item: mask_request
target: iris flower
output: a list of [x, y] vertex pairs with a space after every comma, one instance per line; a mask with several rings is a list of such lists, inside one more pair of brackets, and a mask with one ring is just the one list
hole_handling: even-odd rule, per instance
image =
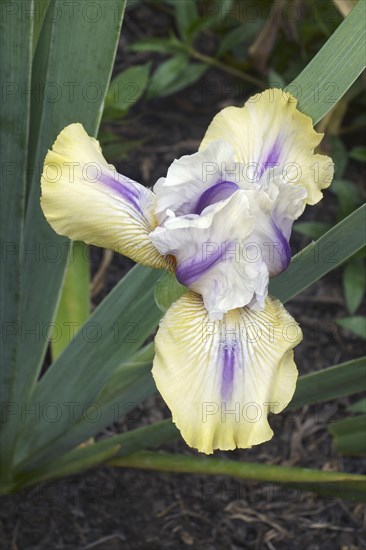
[[289, 241], [293, 223], [302, 213], [307, 203], [314, 206], [322, 197], [321, 189], [330, 185], [333, 175], [333, 163], [329, 157], [313, 153], [323, 137], [313, 129], [312, 120], [297, 109], [297, 99], [282, 90], [271, 89], [250, 98], [243, 107], [227, 107], [216, 115], [207, 130], [198, 152], [174, 161], [163, 178], [159, 179], [151, 190], [120, 174], [104, 159], [98, 142], [87, 135], [81, 124], [71, 124], [60, 133], [46, 157], [42, 179], [41, 206], [48, 221], [57, 233], [91, 244], [115, 250], [146, 266], [174, 271], [179, 282], [187, 287], [187, 292], [172, 305], [161, 322], [155, 339], [156, 351], [152, 372], [158, 389], [171, 411], [173, 419], [188, 445], [208, 454], [218, 449], [248, 448], [271, 439], [273, 432], [268, 422], [268, 412], [280, 413], [292, 399], [298, 374], [292, 349], [303, 339], [300, 328], [278, 299], [268, 296], [269, 279], [287, 269], [291, 256]]

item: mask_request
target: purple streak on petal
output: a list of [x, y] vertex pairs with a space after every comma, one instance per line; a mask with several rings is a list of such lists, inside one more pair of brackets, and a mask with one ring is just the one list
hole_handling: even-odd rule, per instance
[[276, 276], [286, 270], [291, 260], [291, 250], [288, 241], [281, 231], [277, 225], [273, 221], [273, 228], [276, 236], [278, 240], [278, 246], [275, 247], [274, 257], [272, 262], [267, 266], [269, 271], [269, 276]]
[[215, 184], [201, 194], [194, 211], [195, 214], [200, 214], [206, 207], [228, 198], [237, 190], [239, 189], [239, 186], [235, 183], [228, 181], [223, 181]]
[[264, 165], [268, 167], [272, 167], [276, 165], [280, 156], [281, 153], [280, 140], [277, 139], [274, 144], [267, 157], [264, 163]]
[[223, 350], [223, 367], [222, 371], [221, 392], [221, 396], [224, 401], [226, 401], [230, 399], [232, 393], [234, 377], [235, 369], [235, 354], [236, 348], [233, 346], [229, 347], [225, 347]]
[[140, 202], [140, 192], [135, 186], [133, 181], [125, 177], [118, 174], [113, 174], [113, 176], [102, 174], [99, 179], [99, 182], [105, 185], [120, 195], [125, 200], [131, 204], [138, 212], [142, 213]]
[[232, 242], [228, 241], [221, 244], [221, 246], [214, 243], [206, 243], [209, 244], [214, 244], [218, 248], [211, 254], [203, 257], [203, 250], [201, 256], [192, 256], [178, 265], [176, 272], [177, 279], [181, 284], [188, 286], [196, 281], [209, 270], [223, 260], [226, 254], [228, 248]]
[[264, 172], [269, 168], [271, 168], [277, 165], [279, 158], [281, 154], [281, 141], [278, 137], [275, 142], [269, 151], [263, 162], [259, 166], [258, 179], [260, 179]]

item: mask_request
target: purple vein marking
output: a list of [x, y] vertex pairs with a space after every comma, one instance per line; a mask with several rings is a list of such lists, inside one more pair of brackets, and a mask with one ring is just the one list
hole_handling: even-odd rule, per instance
[[206, 207], [228, 198], [237, 190], [240, 188], [236, 183], [228, 181], [222, 181], [224, 182], [219, 182], [212, 186], [201, 194], [194, 211], [195, 214], [201, 214]]
[[281, 273], [286, 270], [291, 260], [291, 251], [289, 243], [284, 235], [277, 225], [273, 221], [273, 226], [276, 236], [279, 240], [280, 248], [277, 253], [277, 256], [280, 262], [276, 262], [276, 256], [273, 261], [273, 265], [268, 266], [270, 276], [275, 276]]
[[277, 138], [272, 146], [263, 163], [259, 165], [258, 179], [260, 179], [265, 171], [269, 168], [276, 166], [277, 163], [281, 154], [281, 142], [280, 138]]
[[103, 173], [99, 179], [99, 182], [105, 185], [117, 193], [121, 196], [135, 208], [138, 212], [142, 213], [140, 202], [140, 193], [138, 189], [133, 185], [132, 181], [118, 174], [114, 176], [108, 176]]
[[233, 242], [227, 241], [219, 245], [214, 244], [218, 248], [211, 254], [203, 259], [203, 253], [201, 257], [193, 256], [182, 262], [177, 268], [176, 273], [177, 280], [183, 285], [188, 286], [198, 280], [199, 278], [225, 258], [228, 248]]
[[226, 346], [223, 350], [223, 365], [222, 372], [221, 391], [221, 395], [222, 399], [226, 401], [230, 399], [232, 393], [235, 370], [235, 361], [236, 357], [235, 354], [236, 348], [234, 346], [227, 348]]

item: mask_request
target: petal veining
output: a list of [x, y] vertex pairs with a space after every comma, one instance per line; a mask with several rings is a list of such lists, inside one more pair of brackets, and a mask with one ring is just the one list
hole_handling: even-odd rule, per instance
[[294, 392], [297, 378], [297, 370], [293, 358], [293, 349], [302, 339], [301, 329], [278, 300], [267, 297], [264, 310], [259, 312], [244, 308], [234, 310], [225, 315], [221, 321], [211, 321], [199, 295], [192, 293], [187, 293], [171, 306], [161, 323], [156, 338], [156, 354], [152, 372], [159, 391], [172, 413], [173, 419], [188, 445], [208, 454], [216, 449], [227, 450], [250, 447], [271, 439], [273, 433], [267, 419], [268, 412], [280, 413], [290, 401]]
[[72, 124], [61, 132], [46, 157], [41, 181], [42, 187], [41, 206], [48, 221], [55, 231], [74, 240], [81, 240], [90, 244], [112, 249], [150, 267], [172, 269], [172, 259], [162, 257], [147, 236], [156, 227], [157, 223], [154, 213], [156, 199], [152, 192], [136, 182], [117, 173], [112, 166], [107, 163], [102, 154], [99, 144], [95, 139], [88, 136], [81, 124]]

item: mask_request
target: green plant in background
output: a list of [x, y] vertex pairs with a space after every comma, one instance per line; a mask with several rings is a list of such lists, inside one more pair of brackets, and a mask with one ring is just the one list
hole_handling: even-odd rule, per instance
[[[1, 304], [3, 330], [1, 394], [3, 408], [1, 437], [2, 491], [9, 492], [46, 480], [81, 471], [103, 462], [122, 467], [140, 467], [170, 471], [232, 475], [240, 478], [279, 483], [358, 500], [364, 499], [365, 477], [338, 472], [319, 472], [315, 470], [148, 452], [145, 449], [179, 437], [170, 420], [84, 446], [79, 445], [128, 412], [130, 402], [137, 404], [156, 390], [149, 372], [154, 351], [152, 344], [142, 347], [162, 316], [154, 301], [154, 287], [159, 280], [156, 294], [160, 305], [165, 308], [180, 294], [172, 281], [166, 286], [159, 272], [137, 266], [119, 283], [85, 323], [49, 369], [40, 377], [69, 251], [68, 241], [56, 236], [48, 227], [39, 208], [40, 166], [48, 148], [62, 127], [78, 119], [95, 136], [107, 89], [124, 5], [106, 1], [90, 3], [84, 0], [81, 7], [97, 3], [105, 16], [100, 24], [84, 19], [70, 23], [67, 13], [61, 9], [61, 18], [45, 17], [43, 24], [27, 15], [10, 16], [2, 31], [2, 50], [8, 64], [1, 69], [5, 82], [15, 84], [2, 107], [1, 143], [2, 159], [9, 168], [2, 190], [2, 240], [6, 244], [2, 275]], [[340, 100], [364, 68], [364, 5], [360, 2], [293, 84], [300, 87], [299, 108], [317, 123], [333, 106], [325, 101], [327, 82], [337, 82], [334, 102]], [[349, 215], [292, 259], [289, 269], [271, 283], [270, 293], [285, 302], [359, 251], [364, 244], [361, 227], [364, 222], [365, 208], [361, 207]], [[366, 389], [364, 358], [300, 378], [293, 400], [294, 407], [347, 395]], [[66, 93], [55, 104], [45, 93], [48, 83], [78, 82], [81, 87], [97, 81], [101, 91], [100, 98], [92, 104], [81, 94], [74, 103]], [[342, 435], [353, 432], [356, 442], [366, 433], [360, 416], [347, 419], [348, 425], [333, 430], [339, 452], [356, 452]], [[43, 90], [42, 102], [28, 96], [22, 102], [14, 91], [32, 83]], [[39, 326], [43, 336], [37, 340], [24, 335], [24, 331]], [[54, 12], [62, 6], [60, 1], [35, 3]], [[332, 263], [326, 263], [329, 247], [334, 241], [339, 244]], [[313, 82], [319, 85], [319, 101], [314, 101]], [[59, 252], [56, 261], [50, 259], [51, 247]], [[37, 168], [32, 172], [23, 170], [26, 165]], [[38, 256], [28, 253], [38, 248]], [[37, 49], [33, 42], [39, 34]], [[16, 11], [15, 2], [7, 2]]]
[[[269, 0], [259, 0], [255, 3], [244, 3], [239, 0], [229, 0], [204, 2], [201, 11], [197, 0], [187, 0], [183, 2], [169, 0], [159, 3], [149, 2], [153, 8], [161, 11], [171, 16], [173, 23], [170, 34], [164, 37], [151, 37], [132, 43], [131, 50], [137, 52], [155, 52], [169, 56], [152, 74], [148, 87], [148, 96], [166, 96], [183, 89], [200, 79], [210, 67], [214, 67], [252, 86], [262, 88], [269, 86], [283, 87], [292, 81], [311, 59], [342, 21], [342, 16], [330, 0], [325, 2], [309, 0], [302, 6], [292, 0], [284, 0], [274, 3]], [[293, 56], [292, 42], [300, 52], [300, 56]], [[206, 54], [208, 40], [212, 54]], [[267, 65], [271, 57], [271, 70]], [[302, 11], [302, 18], [298, 17]]]
[[123, 159], [128, 152], [138, 147], [143, 142], [140, 140], [131, 140], [121, 143], [121, 138], [118, 132], [118, 128], [123, 125], [125, 116], [128, 114], [130, 108], [141, 98], [145, 91], [148, 83], [151, 63], [146, 64], [126, 69], [115, 77], [110, 84], [106, 97], [103, 115], [103, 125], [98, 136], [104, 149], [116, 161]]
[[[97, 15], [88, 1], [80, 3], [78, 14], [71, 15], [67, 7], [60, 1], [41, 1], [2, 2], [1, 37], [1, 73], [8, 91], [2, 104], [1, 121], [1, 140], [2, 164], [10, 168], [2, 187], [2, 240], [6, 248], [2, 271], [1, 303], [3, 328], [5, 332], [2, 349], [1, 400], [5, 408], [1, 436], [1, 458], [3, 480], [11, 482], [16, 441], [23, 421], [20, 407], [27, 403], [36, 383], [42, 366], [69, 253], [69, 242], [62, 239], [55, 240], [39, 208], [39, 181], [42, 162], [50, 140], [54, 138], [67, 121], [78, 117], [92, 133], [96, 133], [117, 47], [124, 4], [107, 1], [96, 5]], [[101, 24], [96, 25], [94, 17], [101, 17]]]
[[[210, 2], [204, 4], [204, 13], [200, 14], [196, 0], [188, 0], [184, 2], [172, 1], [161, 3], [160, 9], [165, 9], [173, 16], [175, 28], [167, 38], [150, 38], [133, 43], [130, 50], [137, 52], [156, 52], [168, 55], [168, 59], [162, 62], [153, 73], [148, 83], [147, 92], [148, 97], [164, 97], [180, 91], [198, 81], [210, 67], [215, 67], [243, 81], [248, 82], [253, 86], [263, 88], [265, 83], [258, 78], [245, 72], [242, 66], [238, 68], [232, 63], [227, 64], [220, 59], [235, 45], [242, 45], [255, 36], [261, 25], [263, 19], [257, 18], [254, 23], [246, 23], [237, 27], [237, 18], [229, 15], [234, 3], [229, 0], [222, 2]], [[197, 41], [222, 28], [228, 32], [221, 42], [214, 55], [206, 55], [196, 47]], [[236, 26], [232, 30], [233, 20]]]

